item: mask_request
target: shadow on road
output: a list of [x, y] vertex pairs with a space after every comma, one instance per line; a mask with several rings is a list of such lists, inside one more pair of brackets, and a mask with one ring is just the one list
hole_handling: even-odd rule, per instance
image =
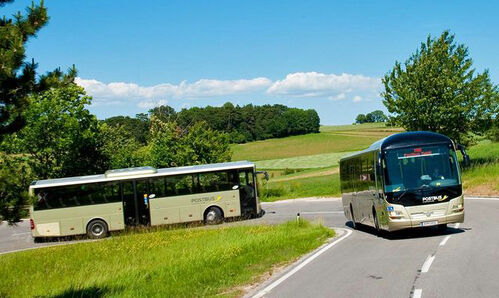
[[[381, 231], [378, 234], [373, 227], [357, 223], [357, 230], [390, 240], [402, 240], [406, 239], [419, 238], [436, 237], [444, 235], [450, 235], [457, 234], [465, 232], [465, 229], [461, 228], [456, 228], [449, 226], [445, 229], [440, 229], [436, 226], [423, 228], [415, 228], [396, 231], [393, 232]], [[345, 222], [345, 225], [353, 229], [353, 225], [351, 221]]]

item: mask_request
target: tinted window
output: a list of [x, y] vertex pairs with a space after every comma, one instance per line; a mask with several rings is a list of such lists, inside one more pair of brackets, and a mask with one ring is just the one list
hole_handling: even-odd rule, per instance
[[199, 174], [199, 179], [201, 190], [204, 192], [215, 192], [220, 191], [231, 190], [235, 183], [231, 182], [228, 172], [217, 172], [213, 173], [203, 173]]
[[34, 209], [38, 210], [73, 207], [98, 204], [112, 203], [121, 201], [120, 188], [118, 183], [96, 183], [94, 184], [87, 184], [36, 189], [35, 194], [37, 198], [37, 201], [34, 205]]
[[455, 151], [444, 145], [438, 146], [423, 146], [391, 150], [387, 150], [384, 157], [386, 192], [401, 192], [408, 189], [428, 188], [450, 186], [459, 184]]

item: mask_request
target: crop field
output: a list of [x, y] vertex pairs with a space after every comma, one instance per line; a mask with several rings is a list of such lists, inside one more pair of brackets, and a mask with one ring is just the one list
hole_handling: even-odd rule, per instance
[[290, 262], [324, 243], [327, 238], [334, 236], [334, 231], [319, 224], [314, 224], [301, 220], [278, 225], [228, 226], [211, 229], [204, 228], [148, 231], [144, 233], [134, 233], [113, 237], [106, 240], [45, 248], [0, 256], [0, 267], [2, 271], [0, 282], [0, 297], [157, 297], [241, 296], [244, 292], [244, 286], [258, 281], [260, 276], [273, 268]]
[[271, 160], [294, 157], [298, 157], [331, 153], [336, 153], [362, 150], [375, 141], [398, 131], [401, 129], [384, 127], [384, 124], [363, 124], [361, 125], [329, 126], [322, 126], [320, 133], [295, 136], [278, 139], [272, 139], [242, 144], [233, 145], [233, 160], [248, 160], [252, 161]]
[[339, 161], [342, 157], [347, 155], [352, 152], [346, 151], [348, 152], [327, 153], [323, 154], [309, 155], [300, 156], [288, 158], [274, 159], [268, 160], [256, 161], [257, 168], [262, 169], [305, 169], [330, 167], [339, 165]]

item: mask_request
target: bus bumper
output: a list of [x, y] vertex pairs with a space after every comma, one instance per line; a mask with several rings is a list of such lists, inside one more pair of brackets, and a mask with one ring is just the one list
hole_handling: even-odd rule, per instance
[[462, 196], [460, 196], [445, 203], [429, 205], [412, 206], [410, 207], [397, 206], [396, 210], [401, 210], [401, 218], [390, 218], [387, 227], [388, 231], [394, 231], [408, 228], [427, 227], [445, 224], [460, 223], [464, 222], [464, 200]]
[[442, 224], [460, 223], [464, 222], [464, 211], [452, 214], [439, 217], [434, 217], [426, 219], [406, 219], [390, 220], [388, 224], [388, 231], [395, 231], [409, 228], [426, 227], [434, 226]]

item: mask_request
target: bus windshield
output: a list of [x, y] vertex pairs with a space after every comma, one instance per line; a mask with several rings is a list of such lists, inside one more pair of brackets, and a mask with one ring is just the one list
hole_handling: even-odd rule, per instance
[[385, 152], [384, 160], [385, 180], [385, 192], [391, 192], [395, 196], [406, 191], [425, 189], [441, 189], [446, 187], [455, 186], [460, 184], [460, 178], [458, 173], [457, 160], [456, 154], [450, 145], [431, 145], [389, 150]]

